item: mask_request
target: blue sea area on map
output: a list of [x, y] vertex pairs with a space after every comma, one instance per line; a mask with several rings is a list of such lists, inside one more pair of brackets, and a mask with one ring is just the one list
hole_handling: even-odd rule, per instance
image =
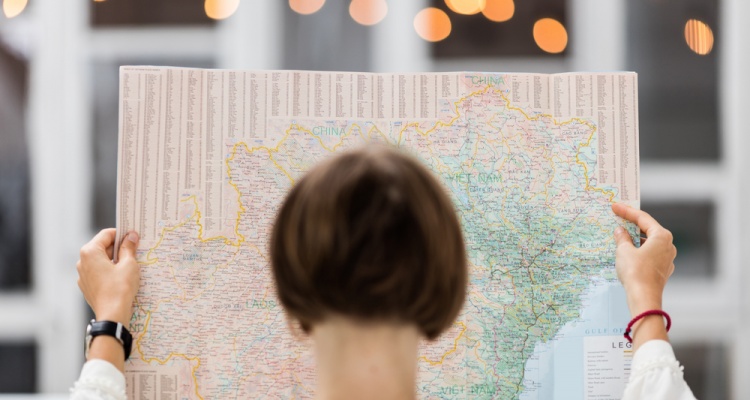
[[583, 297], [584, 306], [581, 311], [581, 317], [565, 325], [551, 341], [537, 344], [533, 355], [525, 365], [525, 389], [520, 398], [521, 400], [544, 399], [584, 399], [584, 338], [588, 336], [611, 336], [622, 335], [629, 318], [629, 313], [625, 299], [625, 292], [618, 282], [600, 282], [592, 285]]

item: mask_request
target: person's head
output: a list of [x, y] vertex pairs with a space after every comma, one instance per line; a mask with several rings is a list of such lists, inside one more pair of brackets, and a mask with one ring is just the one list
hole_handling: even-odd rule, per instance
[[468, 277], [464, 244], [459, 223], [451, 201], [436, 179], [416, 160], [396, 150], [378, 145], [347, 152], [332, 158], [313, 168], [291, 189], [279, 211], [273, 229], [270, 251], [273, 273], [281, 304], [292, 318], [298, 321], [307, 333], [330, 316], [341, 316], [365, 322], [391, 322], [415, 325], [426, 338], [434, 339], [453, 323], [464, 302]]

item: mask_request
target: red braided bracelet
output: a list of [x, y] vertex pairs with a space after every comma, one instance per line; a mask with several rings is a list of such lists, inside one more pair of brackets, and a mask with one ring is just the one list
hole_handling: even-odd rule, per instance
[[666, 320], [666, 331], [669, 332], [671, 325], [671, 319], [668, 313], [664, 311], [655, 309], [646, 311], [636, 316], [628, 323], [624, 336], [631, 344], [633, 340], [630, 335], [633, 325], [641, 319], [647, 316], [654, 315], [659, 315], [663, 316]]

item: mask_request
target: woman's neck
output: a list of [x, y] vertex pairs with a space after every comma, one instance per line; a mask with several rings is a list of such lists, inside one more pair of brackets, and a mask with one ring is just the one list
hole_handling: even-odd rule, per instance
[[416, 398], [416, 377], [417, 349], [420, 336], [416, 326], [385, 323], [359, 323], [345, 317], [333, 317], [315, 325], [312, 332], [318, 375], [317, 399], [326, 400], [351, 399], [399, 399], [410, 400]]

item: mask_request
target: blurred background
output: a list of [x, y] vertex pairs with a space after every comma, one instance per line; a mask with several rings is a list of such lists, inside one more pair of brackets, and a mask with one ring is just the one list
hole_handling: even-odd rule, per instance
[[101, 228], [114, 226], [118, 103], [118, 66], [128, 64], [145, 64], [246, 69], [293, 69], [410, 72], [467, 70], [500, 72], [635, 71], [639, 74], [642, 207], [673, 231], [679, 252], [676, 273], [669, 286], [665, 307], [674, 317], [673, 342], [691, 388], [700, 399], [750, 399], [750, 275], [747, 270], [750, 253], [750, 215], [743, 203], [750, 195], [750, 142], [746, 122], [750, 107], [750, 2], [741, 0], [409, 0], [2, 0], [0, 19], [0, 397], [64, 398], [82, 363], [83, 331], [90, 314], [76, 286], [75, 264], [80, 246]]

